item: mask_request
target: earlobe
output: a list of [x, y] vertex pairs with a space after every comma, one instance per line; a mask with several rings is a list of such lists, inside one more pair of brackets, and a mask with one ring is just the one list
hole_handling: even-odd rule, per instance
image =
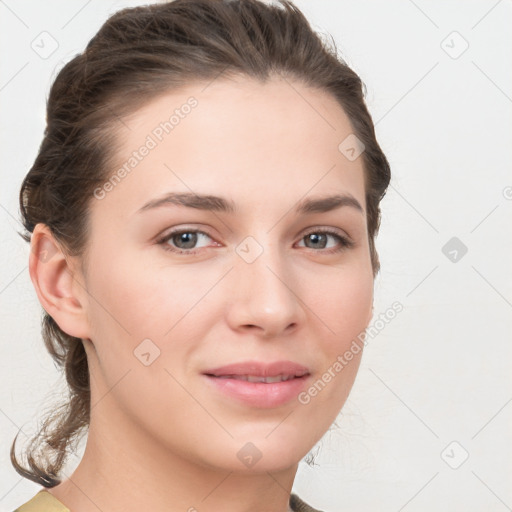
[[73, 285], [76, 269], [71, 268], [69, 258], [67, 258], [51, 231], [45, 224], [40, 223], [35, 226], [31, 239], [31, 247], [29, 259], [29, 273], [40, 303], [45, 310], [55, 321], [64, 332], [74, 337], [83, 338], [89, 337], [89, 330], [86, 311], [87, 302], [85, 295], [77, 296], [77, 287]]

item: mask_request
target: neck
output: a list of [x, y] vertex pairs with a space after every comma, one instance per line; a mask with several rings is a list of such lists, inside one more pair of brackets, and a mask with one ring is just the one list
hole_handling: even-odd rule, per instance
[[[92, 414], [84, 456], [72, 475], [49, 491], [73, 512], [124, 512], [128, 510], [151, 510], [155, 512], [212, 512], [220, 510], [224, 512], [289, 512], [289, 498], [298, 465], [276, 472], [244, 473], [205, 465], [199, 461], [190, 461], [174, 451], [163, 448], [161, 443], [134, 425], [118, 421], [111, 409], [111, 416], [106, 418], [102, 409], [101, 421]], [[116, 425], [115, 430], [108, 426]]]

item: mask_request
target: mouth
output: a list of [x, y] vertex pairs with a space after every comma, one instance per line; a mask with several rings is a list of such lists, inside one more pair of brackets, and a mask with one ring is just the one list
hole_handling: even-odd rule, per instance
[[203, 374], [216, 393], [220, 393], [225, 398], [257, 408], [270, 408], [282, 406], [294, 400], [304, 388], [311, 374], [307, 367], [288, 361], [280, 361], [272, 363], [246, 362], [233, 364], [205, 371]]
[[302, 378], [304, 375], [308, 375], [308, 373], [304, 373], [303, 375], [282, 375], [270, 376], [266, 377], [253, 375], [223, 375], [205, 374], [208, 376], [216, 378], [225, 379], [229, 379], [240, 380], [249, 382], [254, 383], [275, 383], [288, 381], [292, 379]]

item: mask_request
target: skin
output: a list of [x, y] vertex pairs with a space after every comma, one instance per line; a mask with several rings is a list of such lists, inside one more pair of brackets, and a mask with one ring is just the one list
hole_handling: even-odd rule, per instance
[[[298, 464], [334, 422], [352, 387], [362, 355], [362, 350], [306, 405], [295, 399], [279, 407], [262, 409], [235, 400], [206, 385], [201, 371], [233, 362], [291, 360], [311, 369], [307, 387], [317, 380], [366, 328], [372, 316], [373, 280], [368, 241], [362, 158], [350, 162], [337, 147], [353, 130], [344, 111], [330, 94], [275, 77], [264, 85], [247, 78], [215, 80], [211, 85], [197, 84], [158, 97], [124, 120], [118, 132], [123, 142], [117, 156], [120, 166], [170, 112], [194, 96], [199, 103], [103, 200], [92, 198], [86, 259], [68, 256], [45, 225], [38, 224], [33, 232], [30, 274], [41, 304], [65, 332], [83, 339], [90, 369], [92, 406], [90, 428], [84, 455], [76, 470], [50, 492], [74, 512], [143, 510], [168, 511], [285, 512]], [[234, 201], [240, 211], [235, 215], [169, 205], [138, 213], [143, 204], [170, 191], [218, 195]], [[325, 213], [297, 215], [292, 211], [301, 199], [334, 194], [350, 194], [362, 205], [363, 213], [348, 205]], [[196, 254], [179, 255], [165, 250], [165, 246], [184, 249], [178, 237], [160, 244], [156, 238], [175, 227], [196, 228], [206, 232], [197, 239]], [[330, 228], [354, 242], [346, 249], [330, 234], [321, 245], [310, 244], [305, 236], [313, 228]], [[250, 265], [234, 250], [249, 235], [259, 243], [263, 251]], [[160, 350], [159, 356], [147, 367], [133, 354], [142, 341], [149, 338]], [[250, 468], [241, 463], [236, 453], [249, 441], [261, 452], [261, 459]], [[43, 250], [52, 257], [40, 258]]]

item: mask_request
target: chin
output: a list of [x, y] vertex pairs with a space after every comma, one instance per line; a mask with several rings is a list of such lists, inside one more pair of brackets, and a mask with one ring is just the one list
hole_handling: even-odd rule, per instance
[[267, 439], [268, 429], [264, 435], [255, 435], [242, 438], [238, 436], [224, 443], [213, 441], [208, 450], [201, 453], [196, 453], [196, 461], [205, 466], [228, 472], [250, 475], [281, 472], [293, 468], [311, 451], [312, 444], [305, 439], [293, 439], [289, 437], [287, 442], [283, 442], [282, 436], [277, 436], [272, 440], [273, 433]]
[[242, 461], [242, 464], [237, 464], [238, 468], [243, 467], [244, 460], [251, 461], [251, 455], [253, 464], [247, 464], [247, 470], [253, 472], [277, 472], [289, 469], [297, 465], [309, 452], [314, 445], [306, 438], [305, 433], [298, 425], [293, 431], [289, 428], [277, 435], [276, 431], [269, 435], [267, 430], [264, 436], [259, 438], [253, 437], [254, 440], [241, 443], [241, 447], [237, 452], [237, 462]]

